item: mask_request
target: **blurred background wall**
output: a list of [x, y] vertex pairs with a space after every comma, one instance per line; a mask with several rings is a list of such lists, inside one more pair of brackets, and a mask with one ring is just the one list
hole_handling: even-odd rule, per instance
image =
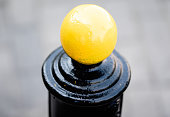
[[170, 35], [170, 0], [59, 0], [0, 0], [0, 117], [48, 117], [48, 93], [42, 81], [41, 74], [41, 66], [46, 57], [55, 49], [61, 45], [60, 40], [60, 28], [62, 21], [67, 13], [74, 7], [78, 5], [87, 3], [96, 4], [108, 10], [115, 20], [117, 24], [118, 32], [118, 40], [116, 48], [128, 61], [131, 66], [132, 72], [132, 79], [128, 90], [125, 92], [123, 108], [123, 117], [170, 117]]

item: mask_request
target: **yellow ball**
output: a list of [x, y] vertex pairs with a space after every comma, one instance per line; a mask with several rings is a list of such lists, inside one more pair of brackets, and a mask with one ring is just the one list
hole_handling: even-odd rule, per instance
[[111, 15], [104, 9], [101, 7], [96, 5], [88, 4], [83, 4], [85, 5], [80, 5], [72, 9], [65, 17], [61, 26], [60, 37], [62, 45], [66, 53], [73, 59], [80, 63], [88, 65], [93, 64], [99, 63], [110, 55], [115, 47], [117, 39], [117, 30], [115, 22]]

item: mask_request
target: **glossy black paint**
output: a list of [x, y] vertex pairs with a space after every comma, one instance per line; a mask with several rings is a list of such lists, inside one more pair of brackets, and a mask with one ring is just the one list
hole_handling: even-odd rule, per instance
[[49, 94], [49, 116], [52, 117], [120, 117], [121, 115], [121, 110], [123, 98], [123, 95], [122, 95], [118, 98], [113, 101], [112, 102], [101, 105], [95, 106], [83, 106], [77, 105], [66, 103], [56, 98], [56, 96], [55, 96], [50, 93]]
[[50, 117], [63, 117], [72, 116], [76, 117], [81, 116], [86, 117], [99, 116], [107, 115], [107, 117], [120, 117], [121, 111], [123, 93], [127, 87], [130, 81], [130, 69], [125, 59], [121, 56], [114, 50], [112, 54], [102, 62], [95, 65], [85, 65], [78, 63], [69, 57], [64, 51], [62, 47], [60, 47], [50, 54], [44, 63], [42, 69], [42, 74], [44, 83], [49, 91], [49, 113]]

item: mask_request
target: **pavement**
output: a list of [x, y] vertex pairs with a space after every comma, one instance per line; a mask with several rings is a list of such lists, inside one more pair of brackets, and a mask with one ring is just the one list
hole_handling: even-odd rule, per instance
[[0, 0], [0, 117], [48, 117], [48, 93], [42, 81], [41, 74], [41, 66], [46, 57], [55, 49], [61, 45], [60, 40], [60, 29], [62, 21], [67, 13], [74, 7], [81, 4], [96, 4], [106, 9], [114, 18], [116, 22], [118, 30], [118, 41], [116, 46], [116, 50], [127, 59], [131, 67], [132, 75], [131, 83], [125, 93], [123, 107], [122, 117], [170, 117], [170, 46], [170, 0], [123, 0], [119, 1], [115, 0], [82, 0], [78, 1], [64, 0], [61, 1], [57, 0]]

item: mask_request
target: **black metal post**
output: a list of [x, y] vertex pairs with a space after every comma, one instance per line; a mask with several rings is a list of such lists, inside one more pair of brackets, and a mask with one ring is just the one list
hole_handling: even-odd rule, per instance
[[127, 88], [130, 81], [130, 69], [127, 63], [124, 59], [119, 53], [114, 50], [110, 56], [100, 63], [93, 65], [85, 65], [78, 63], [70, 58], [64, 51], [62, 47], [60, 47], [50, 54], [44, 63], [42, 69], [42, 74], [43, 80], [49, 92], [49, 117], [66, 117], [70, 116], [77, 117], [91, 117], [95, 116], [100, 117], [106, 116], [107, 117], [121, 117], [121, 112], [123, 97], [123, 93]]

